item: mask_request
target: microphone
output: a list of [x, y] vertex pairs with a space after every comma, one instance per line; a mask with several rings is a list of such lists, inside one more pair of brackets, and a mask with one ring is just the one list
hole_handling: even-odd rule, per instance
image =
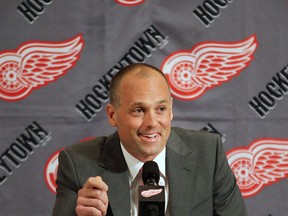
[[140, 184], [138, 191], [139, 203], [138, 212], [139, 216], [164, 216], [165, 214], [165, 190], [164, 186], [160, 186], [158, 185], [160, 177], [160, 173], [159, 168], [157, 163], [153, 161], [148, 161], [144, 163], [142, 171], [142, 179], [144, 184], [142, 187]]

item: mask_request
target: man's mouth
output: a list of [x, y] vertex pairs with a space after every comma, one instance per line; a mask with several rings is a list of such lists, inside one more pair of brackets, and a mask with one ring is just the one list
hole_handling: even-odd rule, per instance
[[156, 133], [154, 134], [141, 134], [139, 135], [145, 137], [150, 138], [154, 138], [159, 134]]
[[150, 134], [146, 134], [141, 133], [137, 134], [141, 137], [142, 137], [146, 139], [153, 139], [157, 138], [158, 134], [159, 133]]

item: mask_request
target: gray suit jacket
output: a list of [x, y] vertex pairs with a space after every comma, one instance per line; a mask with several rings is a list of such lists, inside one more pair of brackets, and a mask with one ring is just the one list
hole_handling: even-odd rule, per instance
[[[219, 135], [205, 132], [197, 132], [173, 127], [167, 143], [166, 159], [167, 173], [169, 184], [169, 200], [170, 216], [247, 216], [245, 205], [234, 176], [228, 164]], [[108, 137], [99, 137], [84, 143], [80, 143], [72, 146], [61, 152], [59, 156], [59, 164], [57, 182], [58, 187], [55, 205], [53, 211], [53, 216], [64, 216], [76, 215], [75, 210], [78, 190], [82, 187], [88, 178], [92, 176], [101, 176], [108, 186], [109, 208], [108, 215], [121, 216], [130, 216], [130, 198], [128, 174], [128, 169], [120, 147], [118, 134], [117, 132]]]

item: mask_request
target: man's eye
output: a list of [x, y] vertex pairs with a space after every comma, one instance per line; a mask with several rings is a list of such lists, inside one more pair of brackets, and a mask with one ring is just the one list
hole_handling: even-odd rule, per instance
[[166, 107], [159, 107], [159, 111], [162, 112], [166, 110]]
[[137, 108], [133, 110], [135, 111], [134, 112], [138, 113], [142, 113], [144, 110], [141, 108]]

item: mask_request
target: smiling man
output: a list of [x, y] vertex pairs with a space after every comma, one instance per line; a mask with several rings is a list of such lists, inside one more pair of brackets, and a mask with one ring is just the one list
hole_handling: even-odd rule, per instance
[[118, 72], [111, 81], [110, 90], [110, 102], [106, 108], [109, 124], [117, 129], [115, 133], [107, 137], [99, 137], [84, 143], [74, 145], [61, 152], [59, 156], [59, 165], [57, 181], [57, 196], [53, 212], [53, 216], [74, 215], [99, 215], [118, 216], [138, 215], [138, 206], [137, 189], [139, 184], [136, 180], [142, 165], [147, 161], [153, 160], [158, 163], [160, 170], [160, 180], [159, 184], [165, 187], [165, 196], [166, 202], [165, 215], [176, 216], [196, 215], [201, 216], [247, 216], [246, 209], [240, 192], [236, 183], [235, 178], [227, 162], [219, 135], [203, 132], [199, 132], [178, 128], [171, 128], [171, 122], [173, 117], [172, 108], [172, 100], [169, 87], [164, 74], [155, 67], [145, 64], [133, 64]]
[[118, 73], [115, 78], [115, 82], [111, 82], [111, 103], [107, 105], [107, 112], [110, 125], [117, 127], [118, 133], [121, 141], [125, 149], [134, 157], [143, 162], [154, 159], [165, 147], [171, 130], [171, 121], [173, 116], [172, 111], [172, 99], [170, 95], [169, 87], [162, 72], [156, 70], [147, 66], [141, 66], [131, 66], [127, 68], [122, 73]]

